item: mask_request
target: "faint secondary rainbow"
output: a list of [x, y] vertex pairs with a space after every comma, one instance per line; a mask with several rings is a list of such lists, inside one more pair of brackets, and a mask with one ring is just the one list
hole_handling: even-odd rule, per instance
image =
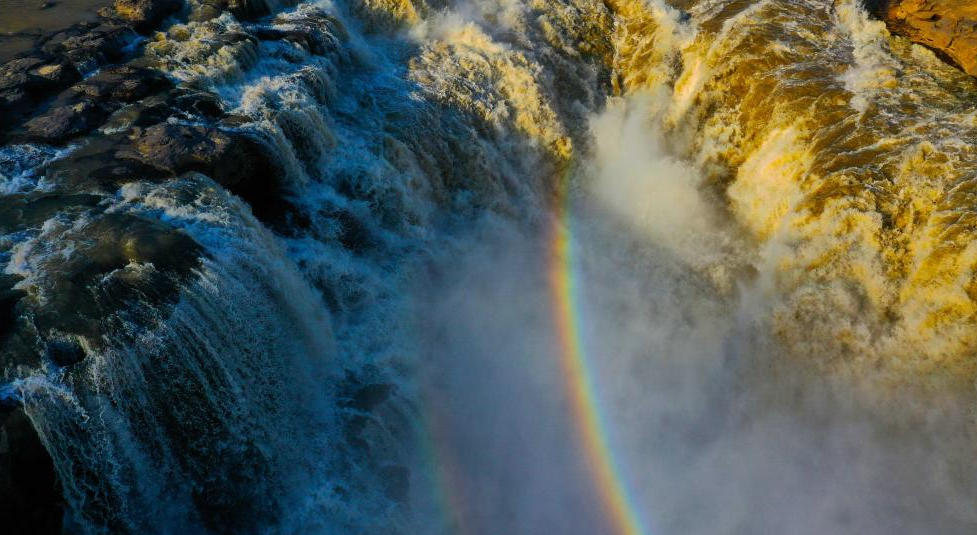
[[579, 431], [588, 467], [594, 479], [606, 513], [614, 526], [615, 532], [620, 535], [648, 535], [631, 499], [621, 475], [620, 466], [614, 455], [599, 405], [599, 398], [595, 389], [595, 379], [588, 366], [579, 299], [578, 274], [575, 268], [569, 186], [571, 169], [568, 169], [558, 188], [551, 234], [551, 260], [549, 280], [553, 301], [553, 317], [557, 337], [560, 360], [574, 422]]
[[443, 425], [443, 416], [435, 403], [429, 400], [427, 404], [428, 410], [422, 417], [423, 430], [422, 445], [428, 456], [426, 460], [436, 489], [436, 505], [442, 518], [446, 521], [449, 532], [458, 535], [472, 535], [476, 533], [468, 518], [466, 502], [467, 489], [465, 487], [461, 466], [449, 445], [448, 431]]

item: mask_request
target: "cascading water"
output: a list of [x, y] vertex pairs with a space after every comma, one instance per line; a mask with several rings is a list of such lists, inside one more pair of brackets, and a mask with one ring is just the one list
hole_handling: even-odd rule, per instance
[[[14, 143], [0, 149], [2, 301], [12, 318], [3, 338], [0, 404], [24, 411], [51, 457], [65, 505], [67, 533], [398, 533], [425, 534], [972, 533], [977, 524], [973, 415], [975, 291], [970, 186], [975, 167], [977, 84], [920, 47], [892, 37], [853, 0], [553, 0], [341, 0], [238, 6], [215, 18], [196, 17], [211, 5], [191, 0], [190, 16], [143, 41], [136, 64], [163, 72], [179, 95], [210, 95], [172, 113], [153, 96], [114, 111], [98, 132], [65, 146]], [[105, 153], [162, 164], [149, 143], [164, 131], [194, 139], [198, 128], [219, 129], [219, 136], [194, 143], [201, 154], [246, 139], [240, 159], [269, 160], [257, 185], [221, 168], [202, 175], [202, 156], [178, 156], [180, 176], [165, 179], [144, 167], [98, 167]]]

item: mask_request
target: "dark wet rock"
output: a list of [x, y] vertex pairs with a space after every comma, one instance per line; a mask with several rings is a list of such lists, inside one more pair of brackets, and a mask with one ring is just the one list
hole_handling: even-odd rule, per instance
[[[147, 32], [157, 28], [164, 18], [179, 11], [183, 5], [183, 0], [117, 0], [117, 10], [100, 10], [102, 20], [93, 22], [81, 22], [47, 33], [37, 32], [22, 40], [27, 44], [25, 49], [4, 57], [13, 59], [0, 64], [0, 143], [8, 141], [7, 135], [11, 132], [24, 129], [24, 122], [34, 116], [37, 108], [84, 76], [108, 65], [120, 63], [133, 57], [138, 50], [139, 32]], [[33, 124], [32, 135], [62, 139], [85, 130], [84, 123], [94, 118], [89, 107], [55, 109], [78, 102], [61, 102], [47, 107], [53, 114]], [[135, 76], [129, 76], [108, 98], [116, 98], [128, 103], [146, 86]], [[158, 77], [147, 76], [144, 81], [152, 85]], [[98, 73], [96, 83], [106, 82], [102, 73]], [[53, 6], [56, 2], [45, 2], [42, 6]]]
[[[83, 23], [42, 38], [36, 50], [0, 65], [0, 142], [6, 141], [8, 136], [20, 132], [20, 136], [41, 141], [59, 142], [88, 131], [106, 118], [108, 113], [124, 104], [169, 86], [164, 77], [156, 71], [128, 66], [103, 66], [123, 59], [128, 55], [127, 46], [135, 36], [131, 29], [120, 25]], [[93, 76], [80, 82], [83, 75], [101, 67], [105, 67]], [[34, 120], [29, 127], [23, 122]]]
[[199, 264], [200, 248], [189, 236], [158, 221], [124, 214], [103, 213], [99, 203], [103, 196], [89, 194], [33, 193], [0, 197], [0, 220], [5, 234], [35, 229], [55, 216], [74, 223], [37, 246], [67, 247], [72, 255], [43, 254], [33, 262], [42, 277], [32, 280], [30, 293], [15, 287], [21, 278], [9, 275], [0, 276], [0, 313], [5, 314], [4, 331], [0, 337], [0, 373], [7, 374], [16, 366], [38, 367], [44, 356], [56, 365], [67, 366], [80, 362], [85, 356], [78, 337], [86, 338], [89, 346], [98, 347], [103, 341], [99, 334], [115, 322], [122, 321], [116, 314], [133, 306], [165, 307], [175, 303], [182, 283]]
[[208, 92], [184, 88], [180, 88], [174, 92], [171, 105], [176, 110], [205, 119], [218, 119], [224, 116], [224, 111], [220, 99], [215, 95]]
[[76, 364], [80, 362], [87, 356], [77, 339], [69, 337], [53, 338], [47, 340], [46, 347], [47, 357], [53, 362], [59, 366], [68, 366]]
[[[281, 181], [284, 174], [269, 144], [257, 134], [234, 128], [161, 122], [145, 127], [145, 123], [165, 117], [172, 118], [178, 109], [170, 105], [173, 100], [162, 98], [121, 110], [113, 119], [115, 126], [132, 125], [128, 132], [98, 135], [88, 138], [85, 144], [63, 159], [52, 162], [45, 170], [46, 177], [60, 184], [65, 191], [100, 191], [107, 194], [115, 191], [123, 184], [137, 180], [158, 180], [193, 172], [205, 174], [249, 203], [258, 218], [270, 223], [281, 222], [290, 210]], [[196, 110], [217, 114], [218, 108], [208, 108], [208, 97], [198, 93], [185, 93], [183, 103]]]
[[274, 41], [283, 40], [290, 33], [282, 29], [263, 25], [256, 25], [250, 29], [250, 33], [260, 40], [265, 41]]
[[230, 12], [237, 18], [241, 20], [253, 20], [270, 15], [273, 8], [288, 7], [298, 4], [297, 0], [270, 1], [266, 0], [195, 0], [191, 5], [189, 19], [193, 21], [205, 21], [215, 18], [224, 12]]
[[310, 53], [316, 55], [325, 55], [331, 50], [323, 44], [328, 42], [326, 36], [315, 27], [309, 24], [296, 24], [291, 22], [292, 28], [286, 31], [277, 28], [267, 27], [257, 27], [252, 31], [258, 39], [266, 41], [285, 41], [293, 43]]
[[97, 107], [90, 102], [83, 101], [73, 105], [59, 106], [52, 109], [43, 115], [30, 120], [26, 124], [26, 135], [31, 139], [55, 143], [59, 143], [78, 135], [91, 130], [101, 114]]
[[135, 102], [171, 86], [170, 82], [158, 71], [125, 65], [108, 67], [63, 92], [48, 105], [49, 109], [26, 122], [22, 135], [28, 140], [49, 143], [59, 143], [88, 132], [102, 125], [112, 113], [126, 104]]
[[[213, 39], [213, 43], [216, 51], [226, 46], [238, 45], [239, 46], [248, 43], [255, 45], [259, 44], [257, 39], [249, 33], [242, 31], [229, 30], [224, 32]], [[249, 61], [248, 59], [238, 56], [239, 60]]]
[[[63, 222], [75, 221], [54, 229], [36, 245], [42, 251], [31, 262], [38, 275], [32, 279], [27, 291], [16, 287], [20, 277], [4, 276], [0, 281], [0, 313], [4, 314], [4, 328], [0, 338], [0, 377], [9, 379], [41, 366], [45, 360], [57, 366], [72, 366], [82, 361], [87, 355], [83, 347], [100, 347], [106, 340], [100, 335], [108, 330], [125, 333], [128, 322], [151, 324], [159, 313], [177, 302], [181, 287], [199, 265], [201, 249], [188, 235], [157, 220], [122, 214], [104, 213], [99, 202], [104, 196], [88, 194], [34, 193], [6, 196], [0, 199], [0, 217], [6, 234], [34, 229], [56, 216]], [[62, 250], [71, 251], [70, 255], [62, 254]]]
[[200, 2], [192, 6], [188, 19], [195, 22], [204, 22], [219, 17], [222, 12], [222, 9], [219, 2]]
[[[142, 130], [136, 131], [133, 137], [133, 147], [139, 154], [125, 154], [133, 158], [141, 158], [148, 163], [175, 175], [188, 171], [213, 172], [217, 181], [233, 183], [240, 175], [236, 172], [241, 170], [233, 160], [246, 161], [253, 158], [247, 154], [247, 148], [240, 145], [241, 136], [236, 137], [222, 130], [198, 125], [185, 125], [164, 123]], [[226, 164], [235, 168], [217, 169]]]
[[12, 60], [0, 66], [0, 133], [7, 127], [14, 124], [45, 98], [78, 80], [81, 76], [72, 65], [62, 60], [46, 54], [39, 54]]
[[31, 72], [45, 65], [45, 59], [41, 57], [25, 57], [12, 60], [0, 66], [0, 90], [8, 90], [14, 88], [23, 88], [27, 89], [32, 88], [34, 81]]
[[177, 88], [172, 91], [157, 94], [124, 107], [116, 111], [105, 124], [105, 128], [115, 131], [123, 131], [136, 127], [147, 128], [173, 119], [203, 123], [213, 122], [224, 117], [224, 111], [218, 98], [209, 92], [187, 88]]
[[47, 166], [43, 173], [51, 180], [57, 182], [64, 192], [89, 192], [96, 191], [110, 194], [115, 191], [123, 184], [137, 180], [149, 180], [160, 179], [173, 175], [139, 160], [120, 158], [117, 153], [121, 150], [129, 148], [127, 136], [123, 133], [96, 136], [87, 140], [85, 144], [63, 159], [55, 161]]
[[232, 113], [225, 116], [220, 122], [221, 126], [231, 128], [243, 127], [254, 122], [251, 117], [245, 115]]
[[33, 87], [42, 91], [61, 88], [74, 82], [79, 79], [79, 74], [73, 66], [60, 60], [48, 61], [30, 70], [30, 75], [34, 77], [33, 83]]
[[[97, 205], [103, 197], [87, 194], [77, 194], [35, 193], [33, 194], [13, 194], [0, 197], [0, 233], [7, 234], [41, 226], [46, 220], [59, 213], [68, 212], [77, 212], [87, 210]], [[8, 276], [3, 274], [0, 278], [0, 288], [4, 287], [5, 281], [19, 280], [19, 278], [9, 279], [3, 279]]]
[[80, 24], [43, 39], [40, 47], [43, 52], [63, 59], [69, 62], [80, 72], [89, 73], [102, 66], [125, 59], [132, 52], [127, 46], [136, 39], [137, 35], [132, 28], [122, 24], [105, 23], [103, 24]]
[[[31, 310], [28, 292], [16, 286], [23, 280], [20, 275], [0, 275], [0, 378], [7, 378], [18, 373], [18, 367], [35, 368], [41, 364], [41, 351], [43, 351], [37, 331], [30, 319]], [[95, 206], [100, 198], [92, 195], [67, 195], [51, 193], [44, 193], [7, 195], [0, 198], [0, 232], [6, 235], [40, 227], [44, 222], [59, 213], [81, 212]]]
[[175, 175], [185, 171], [206, 171], [229, 158], [234, 148], [229, 136], [218, 130], [205, 127], [163, 123], [143, 130], [137, 130], [132, 137], [134, 153], [123, 153], [125, 157], [144, 160], [154, 166]]
[[305, 13], [303, 17], [286, 20], [279, 18], [277, 22], [286, 24], [289, 29], [274, 37], [268, 33], [268, 39], [286, 40], [297, 44], [312, 54], [326, 56], [342, 51], [341, 42], [348, 40], [349, 36], [341, 22], [332, 15], [322, 10], [313, 10]]
[[139, 180], [153, 180], [167, 178], [173, 176], [148, 164], [139, 161], [116, 158], [113, 153], [112, 157], [104, 158], [99, 155], [89, 159], [87, 163], [95, 166], [87, 176], [83, 177], [86, 182], [99, 185], [106, 188]]
[[969, 74], [977, 76], [977, 4], [972, 0], [866, 0], [866, 7], [877, 16], [885, 21], [891, 32], [908, 38], [914, 42], [932, 49], [944, 59], [956, 65]]
[[127, 130], [133, 127], [147, 127], [167, 121], [171, 117], [178, 117], [179, 113], [173, 107], [165, 96], [159, 95], [124, 107], [114, 113], [102, 127], [115, 131]]
[[[50, 277], [42, 283], [43, 299], [27, 304], [32, 307], [33, 324], [50, 349], [52, 339], [58, 345], [77, 336], [83, 337], [94, 347], [101, 345], [100, 333], [111, 327], [118, 332], [124, 332], [124, 317], [119, 316], [120, 311], [129, 310], [129, 318], [145, 309], [165, 307], [176, 304], [180, 286], [198, 266], [201, 249], [188, 235], [159, 221], [123, 214], [108, 213], [90, 221], [84, 221], [59, 237], [60, 242], [72, 245], [73, 254], [68, 257], [54, 256], [42, 259], [38, 267], [45, 273], [62, 273], [71, 275]], [[73, 350], [56, 351], [54, 356], [63, 357], [63, 364], [79, 360], [82, 356]]]
[[74, 86], [71, 91], [105, 104], [112, 102], [123, 103], [131, 103], [162, 90], [170, 88], [172, 83], [159, 71], [128, 65], [120, 65], [104, 68], [95, 75]]
[[32, 98], [21, 86], [4, 90], [0, 90], [0, 132], [3, 132], [3, 126], [16, 124], [17, 120], [24, 116], [26, 111], [30, 109], [34, 103]]
[[120, 150], [118, 154], [121, 158], [143, 162], [171, 175], [176, 175], [192, 171], [204, 173], [248, 202], [257, 217], [264, 219], [276, 219], [282, 215], [285, 207], [279, 178], [283, 175], [269, 149], [259, 138], [244, 132], [207, 127], [165, 123], [144, 129], [136, 129], [131, 136], [131, 146]]
[[115, 0], [114, 6], [115, 12], [120, 18], [133, 26], [139, 33], [147, 33], [157, 28], [163, 20], [181, 10], [183, 6], [183, 0]]
[[63, 513], [62, 501], [53, 463], [26, 413], [20, 408], [0, 407], [0, 517], [2, 521], [3, 533], [13, 535], [53, 535], [61, 533]]

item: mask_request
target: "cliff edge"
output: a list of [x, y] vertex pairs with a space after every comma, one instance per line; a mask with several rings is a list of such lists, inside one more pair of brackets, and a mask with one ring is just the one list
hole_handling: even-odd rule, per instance
[[969, 74], [977, 76], [977, 2], [970, 0], [870, 0], [865, 3], [873, 14], [886, 22], [891, 32], [906, 37], [914, 42], [932, 49], [946, 60], [956, 65]]

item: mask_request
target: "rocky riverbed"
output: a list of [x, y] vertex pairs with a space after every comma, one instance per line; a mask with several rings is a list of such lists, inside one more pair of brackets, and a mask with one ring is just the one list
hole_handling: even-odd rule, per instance
[[[176, 298], [177, 287], [197, 264], [200, 248], [187, 236], [150, 220], [102, 213], [99, 202], [135, 175], [160, 180], [193, 171], [204, 173], [251, 203], [254, 214], [272, 224], [286, 216], [287, 208], [274, 177], [278, 176], [268, 141], [239, 129], [237, 118], [227, 115], [215, 95], [187, 84], [179, 85], [156, 69], [142, 54], [146, 36], [176, 17], [213, 18], [228, 6], [201, 4], [188, 11], [181, 0], [118, 0], [109, 8], [104, 1], [58, 2], [41, 11], [39, 6], [0, 0], [0, 48], [6, 61], [0, 64], [0, 144], [11, 148], [0, 154], [0, 176], [15, 177], [25, 164], [57, 186], [44, 193], [13, 194], [0, 197], [0, 227], [5, 235], [29, 230], [54, 213], [68, 214], [83, 226], [89, 248], [51, 271], [69, 275], [49, 280], [53, 299], [33, 300], [14, 287], [22, 277], [0, 274], [0, 376], [40, 366], [39, 357], [69, 366], [85, 358], [79, 339], [97, 343], [110, 315], [122, 309], [135, 293], [164, 308]], [[9, 533], [60, 533], [61, 499], [52, 464], [24, 411], [0, 391], [0, 517]], [[123, 274], [127, 265], [140, 259], [153, 263], [157, 273], [147, 278], [133, 278]], [[265, 5], [236, 4], [239, 17], [267, 15]], [[266, 32], [263, 38], [313, 41], [299, 29], [289, 34]], [[44, 162], [66, 146], [80, 147], [65, 158], [44, 166]], [[312, 20], [307, 32], [316, 31]]]

